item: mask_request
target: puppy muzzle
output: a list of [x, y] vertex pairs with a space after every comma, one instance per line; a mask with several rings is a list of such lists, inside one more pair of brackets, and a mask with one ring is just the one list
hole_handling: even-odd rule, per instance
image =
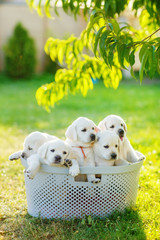
[[95, 134], [91, 134], [90, 136], [91, 142], [95, 141], [96, 139], [96, 135]]
[[121, 140], [122, 141], [123, 141], [124, 135], [124, 130], [123, 129], [119, 129], [118, 132], [119, 137]]
[[21, 157], [23, 158], [27, 158], [27, 156], [25, 152], [22, 152]]
[[60, 155], [56, 155], [54, 159], [54, 163], [57, 164], [61, 163], [62, 158], [61, 157]]
[[117, 159], [117, 154], [116, 153], [112, 153], [111, 156], [111, 160], [116, 159]]

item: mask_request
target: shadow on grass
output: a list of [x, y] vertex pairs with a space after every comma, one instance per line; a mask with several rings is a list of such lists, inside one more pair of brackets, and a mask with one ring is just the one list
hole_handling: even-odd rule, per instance
[[6, 233], [2, 236], [6, 239], [32, 239], [36, 240], [43, 239], [50, 239], [63, 240], [61, 239], [70, 240], [105, 240], [112, 240], [116, 239], [125, 240], [145, 240], [146, 236], [144, 232], [142, 220], [138, 212], [132, 209], [128, 209], [123, 213], [119, 213], [117, 212], [104, 219], [94, 218], [90, 216], [83, 219], [74, 219], [70, 221], [65, 220], [61, 220], [36, 218], [32, 217], [28, 214], [24, 215], [18, 215], [14, 221], [11, 228], [12, 232]]

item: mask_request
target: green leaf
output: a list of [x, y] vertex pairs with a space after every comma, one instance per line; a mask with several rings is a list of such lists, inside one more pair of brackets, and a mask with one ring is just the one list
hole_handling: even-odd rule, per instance
[[98, 42], [100, 38], [100, 36], [102, 32], [105, 27], [106, 26], [102, 26], [98, 31], [96, 35], [94, 46], [94, 51], [93, 49], [94, 53], [95, 57], [96, 56], [96, 52], [98, 44]]
[[113, 44], [109, 46], [108, 60], [108, 62], [110, 66], [111, 68], [113, 64], [114, 53], [114, 50], [116, 46], [116, 43], [113, 43]]
[[129, 62], [131, 66], [133, 66], [135, 62], [135, 49], [133, 50], [132, 51], [129, 56]]
[[103, 17], [102, 16], [99, 16], [95, 17], [92, 21], [91, 20], [87, 29], [87, 39], [89, 39], [90, 33], [93, 28], [95, 23], [99, 24], [98, 23], [99, 19]]
[[126, 45], [125, 56], [124, 56], [127, 62], [130, 63], [129, 61], [129, 57], [130, 53], [129, 55], [130, 51], [130, 47], [127, 46], [129, 45]]
[[103, 32], [100, 39], [99, 44], [100, 52], [102, 57], [107, 65], [108, 65], [107, 55], [107, 51], [106, 42], [105, 44], [108, 35], [110, 32], [111, 31], [107, 30]]
[[108, 15], [108, 11], [110, 4], [110, 0], [106, 1], [105, 2], [105, 8], [104, 6], [105, 12], [106, 17]]
[[37, 11], [40, 16], [42, 16], [41, 5], [42, 0], [39, 0], [38, 6], [37, 7]]
[[118, 23], [115, 19], [111, 19], [110, 21], [112, 24], [114, 32], [118, 35], [118, 34], [120, 30], [119, 24]]
[[111, 30], [112, 31], [113, 31], [113, 27], [112, 23], [109, 22], [108, 25]]
[[141, 83], [143, 79], [143, 71], [144, 73], [146, 63], [148, 59], [149, 54], [149, 50], [146, 50], [142, 57], [141, 65], [139, 73], [140, 81]]
[[59, 16], [59, 14], [57, 10], [57, 5], [59, 1], [60, 0], [56, 0], [54, 8], [54, 10], [57, 16]]
[[111, 8], [113, 11], [112, 10], [112, 14], [113, 16], [116, 11], [116, 0], [112, 0], [111, 3]]
[[149, 69], [150, 67], [149, 75], [151, 79], [152, 79], [155, 73], [156, 69], [156, 59], [155, 52], [156, 48], [153, 46], [150, 47], [149, 62]]
[[124, 61], [125, 53], [127, 46], [126, 44], [122, 44], [117, 46], [118, 55], [118, 59], [120, 64], [122, 68], [126, 69], [126, 67], [124, 65]]
[[50, 13], [50, 1], [52, 0], [48, 0], [45, 2], [44, 9], [46, 14], [48, 18], [53, 18]]
[[131, 66], [130, 72], [131, 76], [137, 81], [137, 80], [132, 67]]
[[144, 43], [141, 49], [140, 48], [139, 57], [140, 61], [142, 61], [143, 56], [145, 52], [149, 45], [147, 44], [149, 43], [145, 43], [145, 45]]
[[62, 44], [62, 46], [58, 46], [57, 52], [58, 54], [58, 60], [61, 65], [63, 64], [63, 61], [65, 48]]
[[93, 11], [92, 9], [91, 16], [93, 19], [96, 13], [97, 15], [98, 13], [103, 15], [101, 16], [104, 16], [104, 13], [102, 9], [98, 9], [96, 7]]

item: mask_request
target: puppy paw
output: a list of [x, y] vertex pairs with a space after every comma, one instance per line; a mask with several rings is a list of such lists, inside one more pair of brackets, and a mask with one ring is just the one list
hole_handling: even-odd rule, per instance
[[138, 156], [138, 160], [136, 161], [141, 161], [146, 159], [146, 158], [141, 152], [137, 151], [135, 151], [137, 156]]
[[11, 161], [16, 160], [20, 158], [20, 154], [18, 153], [13, 153], [13, 154], [9, 156], [9, 160]]
[[72, 160], [68, 159], [65, 159], [64, 164], [64, 166], [69, 167], [73, 166], [72, 165]]
[[9, 158], [10, 161], [18, 160], [20, 158]]
[[138, 161], [142, 161], [146, 159], [146, 158], [143, 154], [138, 160]]
[[28, 170], [25, 170], [26, 175], [29, 179], [33, 179], [34, 177], [34, 175], [31, 170], [27, 169]]
[[74, 177], [78, 175], [80, 172], [79, 167], [77, 166], [71, 166], [69, 169], [69, 174]]
[[139, 154], [138, 161], [139, 162], [145, 160], [146, 158], [143, 154]]
[[91, 183], [96, 184], [101, 182], [102, 181], [98, 178], [95, 178], [95, 179], [91, 181]]

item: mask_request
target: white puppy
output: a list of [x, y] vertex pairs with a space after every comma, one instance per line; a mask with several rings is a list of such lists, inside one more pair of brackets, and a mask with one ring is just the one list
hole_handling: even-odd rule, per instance
[[119, 137], [121, 141], [120, 154], [119, 153], [120, 158], [124, 159], [132, 163], [145, 159], [145, 156], [142, 154], [136, 154], [135, 150], [134, 150], [126, 136], [127, 127], [126, 124], [122, 118], [116, 115], [108, 115], [104, 120], [100, 122], [98, 126], [102, 131], [105, 130], [110, 130], [115, 132]]
[[72, 150], [71, 149], [69, 145], [63, 141], [57, 138], [57, 139], [44, 143], [38, 150], [36, 154], [31, 155], [27, 160], [28, 165], [28, 169], [26, 170], [27, 176], [31, 179], [33, 179], [39, 170], [41, 164], [46, 164], [50, 166], [54, 166], [59, 167], [65, 166], [70, 167], [69, 172], [74, 177], [79, 174], [79, 166], [76, 160], [77, 159], [71, 159], [71, 157], [73, 158]]
[[120, 146], [120, 140], [117, 134], [111, 131], [107, 130], [100, 132], [97, 135], [97, 142], [94, 144], [93, 148], [96, 165], [97, 166], [110, 166], [117, 165], [115, 166], [125, 165], [129, 165], [129, 163], [128, 162], [124, 160], [119, 158]]
[[[77, 160], [79, 164], [80, 167], [85, 167], [83, 166], [90, 167], [94, 167], [95, 165], [93, 150], [93, 145], [96, 139], [96, 134], [98, 130], [97, 126], [95, 125], [93, 121], [89, 119], [84, 117], [79, 117], [81, 118], [76, 119], [68, 128], [65, 134], [67, 139], [66, 142], [70, 145], [77, 156]], [[100, 182], [100, 179], [96, 178], [95, 175], [87, 175], [87, 178], [88, 182], [96, 183]]]
[[9, 160], [16, 160], [22, 157], [26, 159], [32, 155], [33, 154], [37, 153], [38, 148], [44, 143], [51, 140], [56, 139], [56, 137], [54, 136], [49, 135], [49, 134], [36, 131], [37, 132], [33, 132], [26, 137], [24, 141], [24, 149], [20, 151], [14, 153], [9, 156]]

